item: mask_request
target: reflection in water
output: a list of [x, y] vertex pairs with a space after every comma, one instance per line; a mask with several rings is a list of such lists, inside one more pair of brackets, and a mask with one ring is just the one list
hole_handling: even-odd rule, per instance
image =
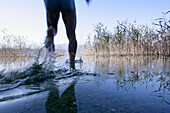
[[156, 87], [157, 88], [153, 90], [153, 88], [152, 89], [153, 91], [152, 92], [153, 95], [158, 97], [163, 99], [162, 100], [161, 102], [164, 102], [170, 105], [170, 101], [168, 100], [166, 100], [166, 96], [167, 98], [170, 94], [169, 95], [170, 87], [170, 79], [169, 72], [167, 73], [168, 72], [160, 73], [155, 73], [144, 71], [140, 72], [142, 71], [138, 71], [136, 72], [132, 72], [130, 76], [128, 77], [130, 78], [118, 79], [116, 82], [117, 88], [120, 89], [120, 88], [126, 91], [128, 91], [130, 89], [134, 89], [138, 88], [139, 85], [144, 85], [146, 89], [146, 90], [151, 88], [148, 87], [153, 86], [151, 87]]
[[[164, 69], [166, 70], [169, 66], [170, 68], [170, 59], [168, 58], [166, 59], [154, 57], [155, 56], [149, 57], [151, 56], [135, 57], [130, 56], [118, 57], [115, 56], [111, 57], [90, 57], [86, 56], [85, 58], [84, 56], [84, 62], [94, 63], [98, 65], [95, 65], [95, 69], [101, 68], [103, 71], [107, 71], [112, 69], [109, 69], [114, 67], [118, 68], [116, 67], [123, 68], [125, 71], [128, 68], [130, 68], [134, 70], [139, 69], [144, 69], [151, 68], [155, 70], [153, 71], [160, 71], [156, 69], [161, 67], [161, 70]], [[104, 69], [102, 69], [103, 67]]]
[[61, 96], [60, 98], [59, 96], [59, 92], [57, 88], [55, 88], [51, 89], [49, 93], [48, 98], [45, 104], [46, 108], [46, 112], [49, 113], [76, 113], [77, 111], [76, 99], [75, 94], [75, 83], [74, 83], [68, 87]]
[[[150, 57], [151, 56], [147, 57], [99, 57], [94, 57], [90, 58], [88, 57], [86, 58], [86, 62], [95, 62], [95, 66], [94, 70], [100, 73], [105, 76], [109, 74], [109, 75], [113, 75], [117, 77], [113, 79], [117, 80], [116, 81], [116, 85], [118, 90], [120, 89], [126, 91], [130, 90], [131, 89], [135, 89], [139, 88], [140, 85], [143, 85], [146, 89], [147, 90], [152, 90], [152, 95], [158, 97], [159, 99], [160, 97], [162, 101], [160, 102], [170, 105], [170, 101], [168, 100], [170, 95], [170, 67], [170, 60], [169, 58], [163, 59], [164, 58]], [[87, 67], [88, 69], [86, 70], [90, 70], [88, 66]], [[168, 99], [165, 98], [168, 97]]]
[[[45, 103], [46, 111], [48, 113], [73, 112], [86, 112], [108, 112], [106, 113], [115, 112], [156, 112], [168, 112], [170, 103], [170, 74], [169, 76], [170, 68], [170, 59], [165, 59], [153, 57], [97, 57], [90, 57], [89, 60], [86, 56], [84, 59], [84, 63], [80, 64], [77, 62], [75, 66], [77, 70], [72, 71], [68, 69], [67, 64], [63, 63], [59, 67], [57, 63], [49, 67], [45, 65], [36, 63], [22, 71], [6, 73], [10, 79], [4, 78], [4, 71], [0, 72], [0, 105], [2, 104], [1, 102], [8, 102], [8, 100], [12, 100], [32, 95], [40, 91], [49, 91], [47, 99]], [[31, 93], [28, 89], [24, 89], [29, 93], [20, 94], [13, 96], [14, 93], [18, 90], [20, 86], [29, 86], [30, 88], [35, 90], [35, 92]], [[69, 80], [73, 80], [70, 86], [69, 86], [60, 97], [59, 91], [59, 87], [61, 86], [70, 84]], [[52, 81], [52, 85], [47, 82]], [[16, 84], [16, 87], [13, 86]], [[6, 90], [6, 86], [8, 86]]]

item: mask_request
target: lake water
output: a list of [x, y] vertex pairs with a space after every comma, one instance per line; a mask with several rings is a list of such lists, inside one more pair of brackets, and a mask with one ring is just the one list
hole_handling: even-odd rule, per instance
[[76, 70], [69, 70], [69, 64], [65, 62], [65, 57], [56, 58], [53, 62], [38, 63], [32, 62], [30, 63], [26, 60], [17, 60], [9, 62], [5, 62], [1, 59], [0, 86], [0, 113], [62, 113], [115, 113], [163, 113], [170, 113], [170, 58], [142, 57], [96, 57], [91, 56], [87, 57], [83, 57], [83, 63], [76, 63]]

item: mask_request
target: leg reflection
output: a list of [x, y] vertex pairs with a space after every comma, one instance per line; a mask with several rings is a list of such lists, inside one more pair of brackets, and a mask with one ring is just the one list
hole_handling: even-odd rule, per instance
[[57, 88], [52, 89], [49, 94], [48, 98], [45, 105], [46, 107], [46, 112], [49, 113], [77, 113], [77, 105], [74, 103], [76, 103], [75, 90], [74, 85], [76, 84], [73, 84], [67, 88], [62, 95], [60, 99], [59, 94], [59, 93]]

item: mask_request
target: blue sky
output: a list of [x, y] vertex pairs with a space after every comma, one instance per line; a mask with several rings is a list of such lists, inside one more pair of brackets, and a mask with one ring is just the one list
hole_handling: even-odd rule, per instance
[[[100, 22], [104, 23], [110, 31], [113, 31], [116, 24], [117, 20], [122, 21], [127, 19], [130, 21], [136, 20], [138, 24], [151, 25], [154, 19], [163, 16], [162, 13], [170, 10], [170, 0], [92, 0], [91, 4], [88, 6], [84, 0], [75, 0], [77, 9], [77, 30], [76, 28], [77, 39], [79, 44], [85, 43], [87, 36], [89, 33], [93, 34], [94, 25]], [[6, 29], [8, 33], [25, 36], [28, 36], [28, 44], [32, 43], [38, 45], [42, 45], [46, 35], [46, 13], [43, 0], [1, 0], [0, 9], [0, 30]], [[66, 36], [65, 29], [62, 19], [60, 18], [58, 29], [58, 33], [55, 39], [55, 44], [69, 43]], [[170, 19], [170, 18], [170, 14], [166, 17]]]

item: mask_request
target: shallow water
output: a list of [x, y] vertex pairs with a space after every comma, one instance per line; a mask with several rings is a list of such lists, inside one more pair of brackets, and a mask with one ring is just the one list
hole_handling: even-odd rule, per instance
[[[170, 113], [170, 58], [141, 57], [83, 57], [83, 63], [76, 63], [76, 70], [69, 70], [69, 63], [64, 63], [66, 57], [64, 57], [59, 60], [55, 59], [56, 60], [52, 62], [38, 63], [33, 62], [26, 64], [21, 61], [0, 65], [5, 69], [11, 65], [12, 69], [5, 70], [0, 72], [0, 112], [7, 113], [31, 113], [29, 112], [38, 113], [51, 113], [55, 112], [58, 113], [63, 112], [94, 113], [110, 113], [115, 112], [136, 113], [134, 112], [148, 113], [152, 112], [157, 113]], [[17, 69], [13, 68], [17, 66]]]

